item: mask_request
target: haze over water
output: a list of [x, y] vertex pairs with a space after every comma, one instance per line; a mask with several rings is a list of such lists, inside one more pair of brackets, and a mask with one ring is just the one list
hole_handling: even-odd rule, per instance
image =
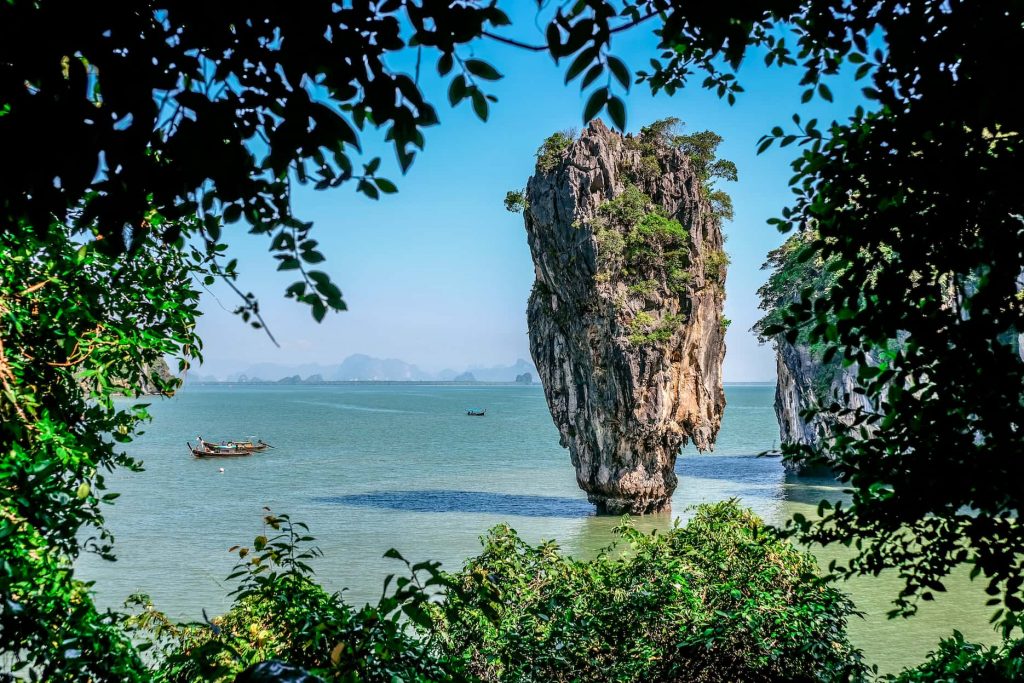
[[[560, 447], [540, 386], [394, 385], [246, 386], [190, 386], [173, 399], [154, 401], [148, 432], [130, 446], [130, 452], [145, 461], [145, 473], [118, 472], [107, 478], [110, 489], [122, 494], [106, 516], [116, 536], [116, 564], [87, 555], [79, 563], [82, 579], [93, 579], [101, 606], [118, 606], [131, 592], [148, 592], [156, 606], [176, 618], [192, 620], [224, 611], [232, 585], [224, 581], [235, 562], [227, 548], [248, 543], [260, 532], [263, 506], [308, 524], [325, 556], [315, 563], [319, 580], [330, 590], [346, 589], [351, 604], [377, 600], [386, 573], [401, 573], [403, 566], [381, 555], [394, 546], [410, 561], [439, 560], [451, 571], [480, 550], [479, 537], [495, 524], [508, 521], [529, 543], [554, 538], [566, 552], [587, 558], [612, 540], [617, 518], [597, 517], [576, 483], [568, 452]], [[787, 476], [778, 459], [755, 456], [777, 445], [778, 428], [772, 407], [774, 385], [726, 385], [727, 407], [715, 454], [701, 456], [686, 450], [676, 466], [681, 478], [670, 513], [637, 519], [640, 528], [666, 528], [694, 504], [736, 497], [770, 523], [781, 524], [796, 511], [812, 516], [820, 499], [842, 495], [832, 479]], [[851, 638], [885, 672], [918, 662], [955, 626], [970, 639], [995, 641], [981, 587], [961, 576], [946, 583], [949, 592], [909, 621], [884, 618], [899, 587], [894, 576], [845, 583], [865, 619], [851, 622]], [[278, 448], [246, 459], [194, 460], [184, 446], [198, 434], [209, 440], [259, 436]], [[831, 549], [816, 552], [823, 565], [840, 553]], [[485, 418], [466, 417], [466, 408], [487, 408]]]

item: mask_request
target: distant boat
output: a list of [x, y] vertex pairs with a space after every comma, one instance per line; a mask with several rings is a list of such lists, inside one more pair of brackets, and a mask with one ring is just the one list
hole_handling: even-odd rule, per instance
[[195, 457], [233, 457], [250, 455], [256, 452], [260, 452], [273, 447], [260, 439], [254, 442], [252, 440], [230, 441], [219, 443], [207, 442], [199, 435], [197, 447], [193, 447], [190, 442], [186, 442]]
[[485, 416], [486, 409], [467, 409], [466, 414], [469, 416]]
[[222, 445], [230, 448], [246, 449], [255, 452], [260, 452], [274, 447], [260, 439], [254, 442], [250, 438], [249, 440], [231, 441], [224, 442]]
[[248, 449], [240, 448], [219, 444], [213, 444], [203, 441], [200, 437], [198, 446], [194, 447], [190, 442], [186, 442], [191, 453], [198, 458], [225, 457], [232, 457], [251, 456], [254, 452]]

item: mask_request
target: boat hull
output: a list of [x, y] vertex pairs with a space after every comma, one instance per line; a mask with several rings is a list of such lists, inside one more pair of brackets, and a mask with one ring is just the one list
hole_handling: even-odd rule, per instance
[[213, 458], [236, 457], [243, 457], [252, 455], [254, 451], [244, 450], [218, 451], [204, 451], [197, 449], [190, 449], [194, 457], [201, 458]]

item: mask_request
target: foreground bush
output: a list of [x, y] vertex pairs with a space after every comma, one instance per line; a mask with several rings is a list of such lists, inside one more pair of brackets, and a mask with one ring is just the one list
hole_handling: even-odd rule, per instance
[[965, 641], [961, 632], [954, 631], [953, 636], [942, 641], [938, 650], [929, 654], [925, 663], [889, 679], [893, 683], [1018, 683], [1024, 680], [1024, 640], [1006, 642], [999, 646], [987, 647]]
[[690, 523], [661, 534], [645, 535], [626, 523], [618, 528], [626, 547], [605, 552], [591, 562], [564, 557], [553, 542], [531, 547], [506, 525], [496, 527], [484, 540], [484, 553], [468, 561], [462, 572], [449, 578], [458, 589], [450, 591], [440, 615], [438, 646], [448, 658], [462, 657], [471, 674], [485, 681], [729, 681], [839, 681], [860, 679], [865, 671], [859, 653], [850, 644], [845, 633], [847, 618], [854, 612], [852, 603], [838, 590], [818, 580], [815, 559], [769, 533], [759, 518], [730, 501], [699, 507]]
[[[854, 607], [842, 593], [819, 580], [814, 559], [771, 534], [757, 517], [730, 501], [699, 507], [693, 520], [666, 533], [645, 535], [626, 523], [617, 529], [626, 543], [584, 563], [561, 555], [553, 542], [529, 547], [506, 525], [495, 527], [484, 540], [484, 551], [455, 576], [440, 572], [436, 563], [409, 564], [394, 550], [387, 554], [405, 563], [408, 576], [387, 578], [380, 602], [357, 610], [314, 582], [308, 562], [319, 555], [304, 525], [268, 513], [263, 522], [274, 532], [236, 550], [240, 560], [231, 578], [240, 580], [232, 607], [223, 615], [201, 624], [174, 624], [142, 595], [131, 600], [138, 609], [126, 622], [138, 640], [151, 640], [152, 679], [161, 683], [302, 680], [305, 672], [324, 681], [406, 682], [497, 681], [730, 681], [841, 681], [862, 679], [864, 672], [859, 653], [848, 642], [844, 629]], [[251, 666], [266, 661], [287, 662], [299, 676], [251, 677]]]
[[[128, 620], [129, 627], [155, 641], [153, 680], [163, 683], [193, 682], [228, 683], [253, 664], [273, 660], [287, 662], [327, 681], [380, 683], [460, 680], [454, 667], [434, 656], [427, 613], [428, 589], [441, 583], [436, 563], [407, 564], [412, 574], [393, 582], [389, 576], [380, 603], [357, 609], [343, 602], [341, 593], [329, 593], [313, 581], [308, 561], [320, 553], [306, 544], [313, 539], [305, 534], [306, 526], [282, 516], [267, 515], [265, 522], [277, 535], [257, 537], [252, 547], [236, 548], [241, 560], [230, 578], [241, 578], [232, 607], [223, 615], [203, 624], [175, 625], [143, 596], [135, 596], [131, 602], [141, 610]], [[401, 560], [399, 553], [389, 550], [389, 555]]]

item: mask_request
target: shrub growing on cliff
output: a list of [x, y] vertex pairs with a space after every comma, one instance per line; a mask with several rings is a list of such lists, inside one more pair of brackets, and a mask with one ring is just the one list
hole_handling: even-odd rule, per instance
[[657, 320], [649, 313], [643, 310], [635, 315], [629, 324], [629, 334], [628, 338], [631, 343], [638, 346], [669, 341], [686, 320], [686, 316], [682, 314], [669, 314]]
[[664, 171], [659, 163], [659, 151], [666, 148], [679, 149], [688, 156], [705, 198], [710, 202], [713, 214], [720, 220], [730, 220], [734, 217], [731, 197], [724, 191], [714, 187], [717, 180], [734, 181], [738, 179], [737, 168], [732, 161], [717, 158], [717, 150], [723, 140], [721, 136], [709, 130], [683, 134], [684, 123], [676, 117], [668, 117], [642, 127], [639, 134], [627, 139], [627, 143], [641, 153], [640, 167], [634, 172], [649, 180]]
[[849, 644], [844, 631], [853, 606], [838, 590], [817, 580], [815, 560], [769, 533], [758, 518], [731, 501], [701, 506], [688, 524], [663, 534], [644, 535], [627, 522], [618, 528], [626, 547], [607, 550], [590, 562], [562, 556], [553, 542], [528, 546], [506, 525], [495, 527], [484, 540], [484, 553], [468, 561], [462, 571], [450, 578], [462, 589], [441, 607], [439, 646], [450, 657], [462, 657], [471, 672], [485, 681], [746, 681], [791, 680], [838, 681], [858, 678], [863, 671], [859, 655]]
[[623, 192], [598, 208], [598, 216], [590, 223], [598, 245], [599, 271], [609, 271], [618, 268], [635, 280], [634, 285], [653, 280], [666, 280], [672, 293], [683, 294], [687, 277], [672, 277], [686, 271], [689, 264], [688, 231], [675, 219], [670, 217], [636, 186], [628, 184]]
[[726, 269], [731, 262], [727, 253], [723, 250], [718, 250], [710, 251], [705, 258], [705, 277], [712, 282], [717, 283], [724, 283]]
[[507, 192], [504, 201], [504, 206], [507, 211], [514, 213], [522, 213], [528, 207], [528, 203], [525, 190], [512, 190]]
[[554, 133], [545, 140], [536, 152], [536, 171], [546, 173], [552, 171], [561, 161], [565, 153], [575, 140], [576, 136], [576, 130], [569, 129]]

